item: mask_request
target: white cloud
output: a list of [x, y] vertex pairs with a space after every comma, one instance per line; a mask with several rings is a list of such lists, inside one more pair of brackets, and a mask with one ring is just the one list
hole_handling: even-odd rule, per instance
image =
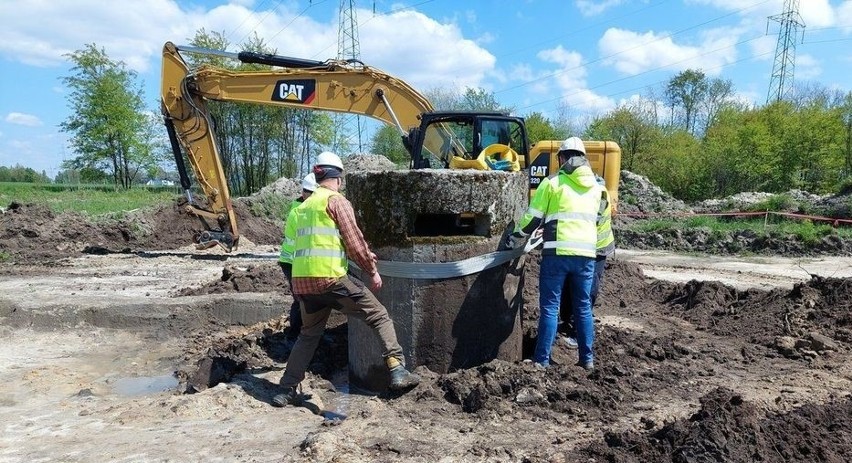
[[[366, 64], [378, 67], [391, 74], [402, 78], [419, 90], [449, 83], [459, 88], [481, 86], [487, 74], [494, 69], [496, 57], [473, 41], [464, 37], [459, 27], [454, 24], [444, 24], [415, 11], [406, 10], [386, 15], [372, 16], [370, 20], [361, 23], [359, 32], [362, 58]], [[359, 14], [368, 15], [365, 11]]]
[[33, 115], [15, 112], [10, 112], [4, 119], [4, 121], [13, 124], [26, 126], [33, 127], [37, 127], [43, 125], [41, 120], [36, 116]]
[[734, 62], [737, 54], [735, 45], [738, 39], [737, 30], [729, 28], [712, 29], [700, 33], [701, 44], [695, 45], [683, 45], [675, 43], [669, 35], [652, 31], [641, 33], [615, 28], [609, 28], [598, 42], [601, 54], [608, 57], [603, 62], [625, 74], [634, 75], [654, 69], [663, 68], [667, 70], [702, 69], [710, 76], [720, 74], [722, 66]]
[[79, 0], [72, 2], [0, 2], [0, 17], [4, 17], [4, 27], [0, 29], [0, 56], [34, 66], [59, 66], [67, 60], [62, 56], [91, 43], [106, 49], [111, 58], [125, 61], [132, 69], [143, 71], [148, 68], [151, 55], [158, 49], [156, 42], [169, 33], [170, 26], [182, 19], [178, 8], [172, 0], [150, 0], [130, 2], [105, 2], [98, 0]]
[[837, 8], [837, 23], [847, 27], [843, 27], [843, 32], [846, 34], [852, 33], [852, 0], [847, 0]]
[[10, 140], [8, 145], [11, 149], [19, 154], [31, 154], [34, 152], [32, 143], [30, 141], [20, 140]]
[[760, 60], [765, 61], [773, 59], [773, 56], [777, 41], [777, 37], [768, 35], [759, 38], [749, 43], [752, 52], [752, 56]]
[[[0, 57], [39, 67], [68, 65], [63, 56], [92, 43], [105, 50], [110, 58], [123, 61], [141, 74], [158, 67], [161, 48], [167, 40], [183, 45], [199, 30], [223, 32], [232, 44], [232, 52], [255, 34], [282, 55], [321, 60], [337, 57], [337, 17], [321, 23], [298, 13], [301, 9], [293, 1], [254, 11], [249, 0], [234, 1], [206, 10], [197, 8], [183, 9], [173, 0], [141, 0], [130, 2], [104, 2], [100, 0], [79, 0], [72, 2], [0, 2], [0, 17], [4, 18], [4, 27], [0, 29]], [[373, 15], [372, 10], [356, 10], [360, 19], [359, 36], [362, 61], [401, 77], [418, 88], [432, 87], [439, 83], [453, 82], [460, 87], [478, 86], [494, 66], [496, 58], [475, 41], [464, 37], [459, 26], [450, 22], [440, 22], [415, 11], [403, 10], [387, 15]], [[494, 38], [486, 34], [479, 38], [480, 43], [486, 43]]]
[[[599, 95], [589, 89], [586, 79], [587, 72], [582, 57], [578, 52], [565, 50], [561, 45], [555, 48], [541, 51], [536, 55], [540, 60], [557, 66], [556, 71], [537, 79], [537, 83], [543, 83], [544, 79], [554, 81], [558, 94], [562, 96], [562, 100], [568, 105], [586, 112], [594, 113], [608, 110], [614, 107], [614, 101], [607, 97]], [[545, 86], [539, 86], [538, 90], [545, 91]]]
[[625, 0], [601, 0], [597, 1], [593, 0], [577, 0], [575, 3], [577, 8], [578, 8], [583, 16], [594, 16], [600, 14], [609, 9], [617, 6], [623, 3]]
[[819, 61], [809, 54], [800, 54], [796, 56], [794, 76], [796, 80], [808, 80], [816, 78], [822, 74], [822, 69]]

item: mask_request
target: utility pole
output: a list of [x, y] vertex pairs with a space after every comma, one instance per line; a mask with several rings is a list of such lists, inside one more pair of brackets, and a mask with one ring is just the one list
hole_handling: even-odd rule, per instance
[[[780, 27], [776, 46], [774, 63], [767, 98], [767, 103], [783, 100], [792, 87], [794, 77], [796, 42], [799, 35], [799, 29], [801, 27], [803, 39], [805, 24], [799, 12], [799, 0], [785, 0], [783, 13], [771, 16], [767, 19], [780, 23]], [[767, 23], [767, 32], [768, 34], [769, 23]]]
[[[338, 40], [338, 54], [337, 58], [340, 60], [353, 60], [360, 63], [360, 47], [358, 33], [358, 22], [354, 4], [356, 0], [340, 0]], [[358, 137], [358, 147], [359, 153], [363, 153], [362, 136], [362, 132], [360, 116], [356, 116], [356, 120]]]

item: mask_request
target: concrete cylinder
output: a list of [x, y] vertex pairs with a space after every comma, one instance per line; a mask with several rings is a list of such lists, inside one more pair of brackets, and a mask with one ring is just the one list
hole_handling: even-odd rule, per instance
[[[359, 172], [346, 175], [346, 195], [352, 203], [360, 226], [369, 244], [380, 260], [429, 263], [458, 261], [497, 250], [503, 233], [521, 217], [528, 203], [528, 182], [525, 174], [494, 171], [424, 169], [403, 171]], [[511, 262], [479, 273], [455, 278], [430, 280], [383, 277], [384, 287], [375, 294], [387, 308], [392, 319], [409, 368], [423, 365], [438, 373], [479, 365], [494, 359], [520, 361], [522, 355], [520, 318], [523, 302], [523, 256]], [[363, 322], [350, 319], [349, 330], [350, 381], [354, 387], [377, 392], [385, 390], [389, 380], [377, 338]]]

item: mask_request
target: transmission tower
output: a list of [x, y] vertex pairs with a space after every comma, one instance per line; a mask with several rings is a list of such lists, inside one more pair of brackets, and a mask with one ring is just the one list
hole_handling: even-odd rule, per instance
[[[338, 54], [337, 58], [341, 60], [353, 60], [360, 61], [360, 47], [358, 33], [358, 24], [357, 17], [354, 5], [355, 0], [340, 0], [338, 40]], [[360, 116], [356, 116], [356, 120], [358, 137], [358, 145], [359, 153], [363, 153], [362, 140], [362, 133]]]
[[803, 37], [805, 25], [799, 12], [799, 0], [785, 0], [783, 13], [771, 16], [767, 19], [780, 23], [780, 27], [776, 46], [774, 63], [767, 98], [767, 103], [784, 99], [792, 86], [794, 76], [796, 43], [801, 28]]

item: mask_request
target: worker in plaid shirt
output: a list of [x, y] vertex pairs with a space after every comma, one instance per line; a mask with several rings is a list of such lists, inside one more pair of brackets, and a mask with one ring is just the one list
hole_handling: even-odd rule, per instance
[[374, 331], [381, 343], [384, 358], [390, 374], [390, 389], [395, 390], [406, 390], [418, 385], [420, 378], [406, 369], [402, 349], [397, 340], [393, 322], [384, 307], [360, 280], [348, 273], [348, 259], [353, 260], [370, 279], [371, 288], [375, 291], [382, 287], [382, 279], [376, 267], [377, 258], [370, 250], [357, 224], [351, 203], [339, 192], [342, 183], [343, 167], [340, 157], [330, 152], [323, 152], [318, 156], [313, 172], [319, 185], [311, 197], [295, 210], [296, 236], [292, 272], [293, 292], [300, 300], [303, 325], [289, 358], [285, 372], [280, 382], [285, 391], [272, 399], [276, 407], [299, 402], [295, 387], [305, 378], [305, 373], [323, 333], [332, 308], [361, 320]]

